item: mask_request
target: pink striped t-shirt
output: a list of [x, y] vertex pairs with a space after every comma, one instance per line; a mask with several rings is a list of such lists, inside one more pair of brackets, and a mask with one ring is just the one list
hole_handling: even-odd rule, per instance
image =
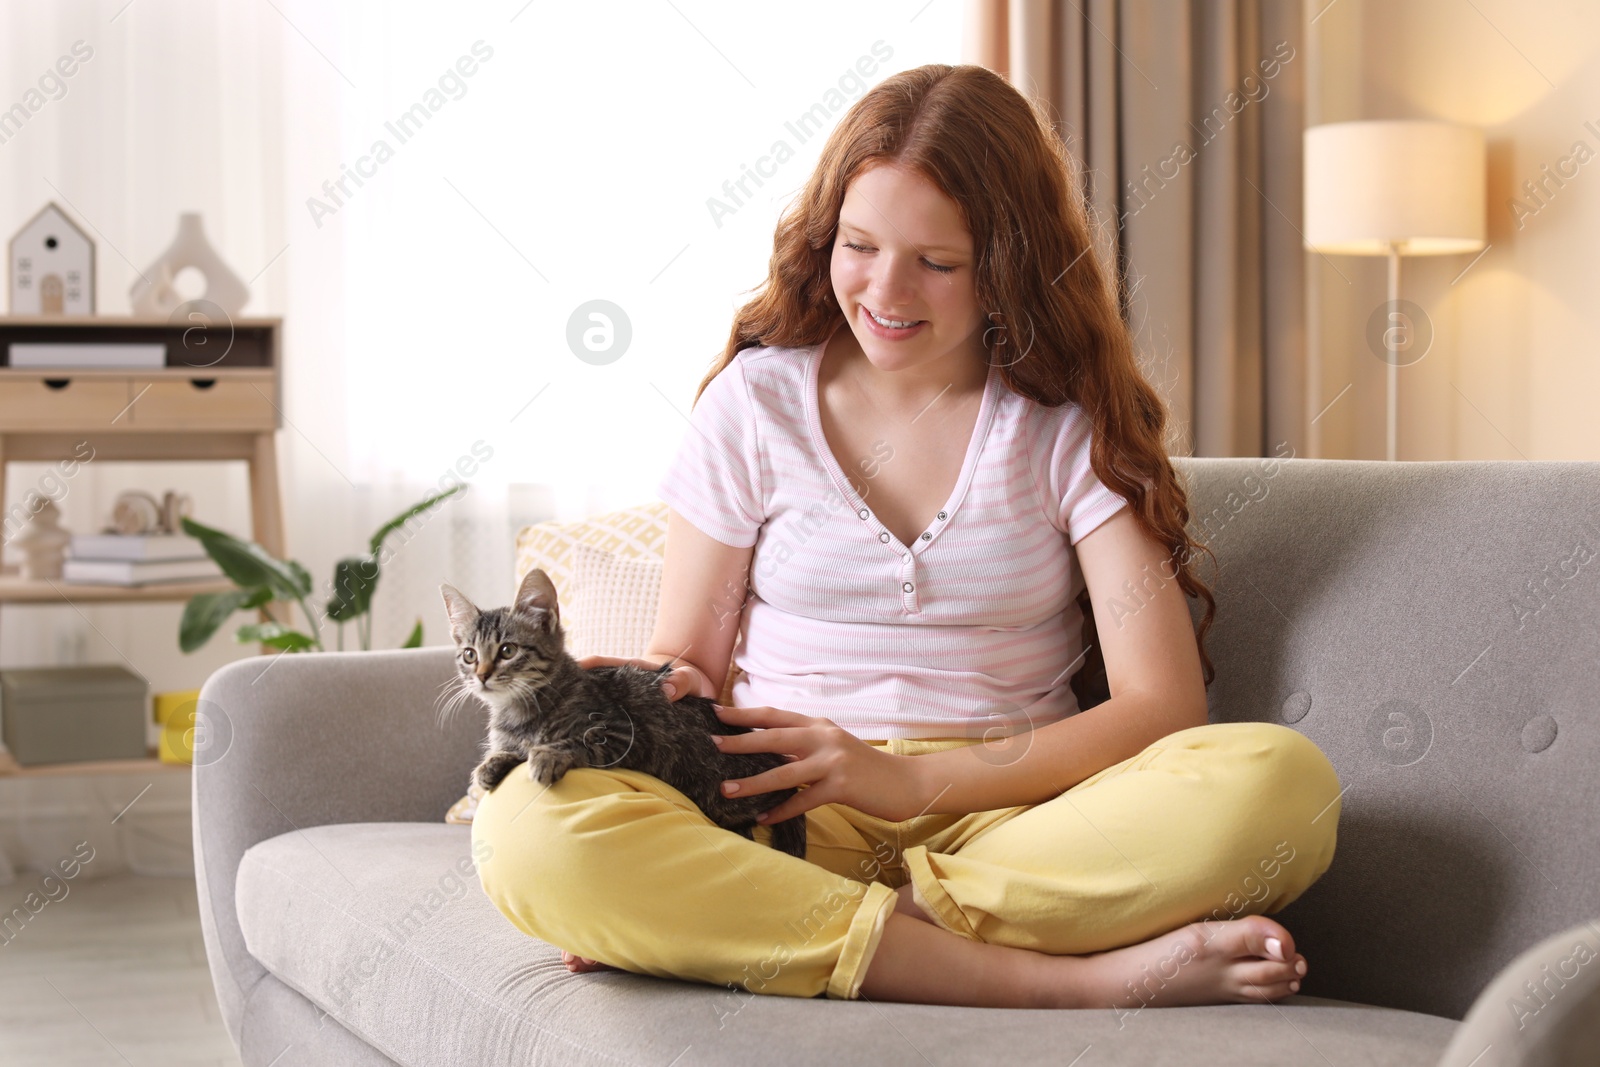
[[816, 382], [824, 344], [746, 348], [708, 385], [691, 411], [690, 426], [656, 491], [661, 499], [706, 535], [733, 547], [754, 546], [735, 662], [745, 673], [731, 692], [735, 706], [771, 706], [828, 718], [864, 739], [1001, 736], [1057, 721], [1079, 711], [1068, 680], [1082, 666], [1081, 613], [1074, 601], [1084, 585], [1072, 546], [1127, 503], [1099, 481], [1089, 462], [1091, 423], [1075, 403], [1049, 408], [1011, 391], [992, 366], [963, 465], [950, 499], [909, 546], [901, 543], [872, 512], [870, 478], [863, 499], [841, 471], [821, 429]]

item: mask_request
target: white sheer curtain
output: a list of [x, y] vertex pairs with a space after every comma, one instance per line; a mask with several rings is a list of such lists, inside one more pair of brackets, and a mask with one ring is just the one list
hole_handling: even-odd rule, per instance
[[[128, 287], [172, 237], [180, 211], [200, 211], [209, 239], [252, 289], [245, 315], [283, 315], [284, 428], [279, 439], [289, 553], [325, 582], [337, 557], [358, 552], [381, 521], [465, 473], [471, 487], [396, 548], [376, 592], [374, 646], [396, 646], [420, 616], [430, 645], [447, 641], [436, 585], [446, 579], [488, 606], [510, 597], [513, 534], [525, 522], [574, 517], [646, 501], [683, 432], [695, 385], [727, 338], [731, 312], [764, 277], [776, 215], [807, 177], [829, 129], [863, 91], [893, 72], [929, 62], [959, 62], [963, 7], [955, 0], [770, 5], [653, 0], [597, 4], [344, 2], [317, 0], [108, 0], [81, 4], [7, 4], [0, 8], [0, 110], [10, 107], [80, 40], [94, 53], [0, 145], [0, 237], [7, 237], [49, 199], [62, 203], [96, 238], [98, 312], [128, 314]], [[221, 635], [193, 657], [176, 651], [178, 605], [120, 608], [6, 608], [0, 624], [0, 666], [124, 662], [159, 690], [197, 687], [216, 666], [250, 652]], [[121, 488], [178, 489], [194, 495], [197, 519], [244, 533], [250, 528], [244, 470], [198, 463], [89, 465], [60, 504], [69, 530], [99, 527]], [[632, 331], [625, 354], [604, 366], [579, 358], [568, 344], [569, 320], [595, 299], [620, 307]], [[45, 468], [13, 463], [6, 506], [19, 501]]]

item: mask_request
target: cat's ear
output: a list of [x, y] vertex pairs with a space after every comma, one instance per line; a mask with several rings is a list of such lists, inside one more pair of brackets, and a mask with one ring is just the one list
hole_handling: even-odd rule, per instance
[[523, 579], [514, 602], [514, 612], [529, 616], [540, 626], [549, 629], [551, 622], [559, 625], [559, 606], [556, 589], [546, 573], [541, 569], [536, 568], [529, 571]]
[[480, 613], [478, 608], [467, 598], [452, 586], [447, 583], [442, 583], [440, 588], [446, 607], [453, 638], [460, 643], [464, 635], [470, 633]]

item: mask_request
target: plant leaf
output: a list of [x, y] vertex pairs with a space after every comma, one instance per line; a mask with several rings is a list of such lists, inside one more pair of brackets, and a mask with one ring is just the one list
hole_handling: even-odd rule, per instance
[[340, 623], [354, 619], [369, 611], [379, 575], [379, 565], [374, 557], [344, 557], [336, 562], [334, 572], [334, 592], [327, 604], [328, 618]]
[[311, 575], [307, 569], [296, 560], [291, 559], [284, 561], [289, 571], [294, 575], [299, 592], [302, 597], [310, 594], [314, 583]]
[[270, 647], [286, 650], [292, 652], [304, 651], [315, 647], [315, 639], [308, 635], [298, 631], [288, 631], [283, 634], [266, 640], [262, 642]]
[[422, 646], [423, 636], [423, 625], [422, 620], [418, 618], [410, 634], [401, 648], [418, 648]]
[[265, 623], [249, 624], [241, 627], [236, 631], [235, 638], [238, 643], [260, 643], [275, 648], [293, 651], [297, 651], [312, 647], [315, 643], [313, 638], [302, 632], [290, 629], [275, 621]]
[[430, 496], [389, 521], [373, 534], [369, 544], [369, 549], [373, 557], [377, 557], [385, 539], [412, 518], [430, 509], [446, 498], [466, 489], [466, 485], [457, 485], [447, 491]]
[[271, 590], [264, 587], [232, 590], [226, 592], [197, 594], [187, 602], [180, 623], [180, 647], [183, 652], [190, 653], [204, 645], [235, 611], [259, 606], [273, 599]]
[[207, 553], [219, 566], [227, 577], [243, 588], [269, 587], [278, 599], [293, 600], [305, 595], [300, 586], [300, 576], [306, 573], [298, 564], [288, 565], [274, 558], [258, 545], [243, 540], [185, 517], [182, 521], [184, 531], [199, 540]]

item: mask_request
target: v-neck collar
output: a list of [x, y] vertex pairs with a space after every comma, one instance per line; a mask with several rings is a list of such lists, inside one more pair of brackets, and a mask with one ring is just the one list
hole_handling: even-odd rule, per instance
[[804, 398], [805, 416], [815, 450], [828, 475], [876, 541], [903, 557], [908, 552], [918, 554], [937, 539], [941, 531], [949, 525], [958, 511], [973, 477], [994, 416], [1000, 384], [997, 367], [989, 363], [979, 410], [958, 478], [948, 500], [909, 546], [903, 544], [876, 516], [857, 493], [840, 468], [822, 429], [818, 391], [820, 364], [828, 339], [810, 347], [806, 360]]

